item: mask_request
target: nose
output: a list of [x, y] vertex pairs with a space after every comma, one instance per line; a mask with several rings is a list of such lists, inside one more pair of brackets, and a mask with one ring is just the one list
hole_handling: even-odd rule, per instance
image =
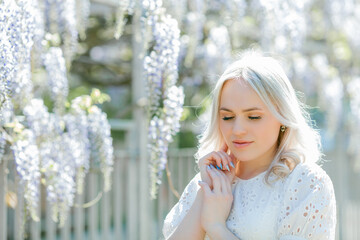
[[245, 124], [240, 120], [242, 119], [237, 118], [235, 122], [234, 121], [233, 130], [233, 134], [236, 135], [242, 135], [246, 134], [247, 131], [246, 128]]

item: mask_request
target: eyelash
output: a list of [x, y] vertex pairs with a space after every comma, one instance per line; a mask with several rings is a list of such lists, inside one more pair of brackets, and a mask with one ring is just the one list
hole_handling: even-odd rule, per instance
[[[253, 117], [251, 116], [247, 117], [251, 120], [258, 120], [262, 118], [259, 116]], [[223, 117], [222, 119], [226, 121], [227, 120], [233, 119], [235, 117]]]

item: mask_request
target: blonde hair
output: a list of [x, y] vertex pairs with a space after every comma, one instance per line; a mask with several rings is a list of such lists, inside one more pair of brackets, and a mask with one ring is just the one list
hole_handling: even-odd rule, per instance
[[286, 177], [297, 164], [301, 162], [317, 162], [322, 158], [320, 137], [318, 132], [312, 128], [312, 124], [309, 113], [305, 110], [305, 105], [299, 101], [294, 89], [280, 64], [274, 58], [264, 56], [258, 52], [253, 51], [249, 51], [242, 54], [241, 58], [230, 65], [218, 80], [212, 92], [212, 104], [208, 113], [211, 120], [206, 122], [203, 133], [199, 137], [199, 146], [195, 157], [197, 161], [203, 156], [212, 151], [219, 151], [224, 142], [219, 127], [219, 118], [218, 113], [219, 109], [220, 95], [224, 84], [227, 80], [234, 79], [241, 79], [254, 89], [264, 103], [273, 115], [278, 119], [281, 124], [286, 126], [286, 131], [283, 133], [279, 130], [278, 147], [273, 160], [266, 174], [266, 182], [268, 180], [270, 173], [274, 173], [278, 178]]

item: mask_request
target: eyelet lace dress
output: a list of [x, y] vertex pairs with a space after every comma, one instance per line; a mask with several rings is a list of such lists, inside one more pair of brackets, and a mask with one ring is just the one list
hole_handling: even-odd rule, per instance
[[[235, 179], [232, 185], [232, 190], [234, 198], [232, 207], [226, 223], [229, 230], [241, 240], [273, 240], [277, 239], [281, 240], [320, 239], [335, 239], [336, 215], [336, 202], [332, 183], [325, 171], [315, 164], [303, 163], [299, 163], [294, 169], [286, 178], [275, 181], [269, 185], [265, 183], [264, 177], [267, 172], [264, 172], [255, 177], [248, 180], [243, 180], [239, 178]], [[200, 179], [200, 172], [189, 183], [182, 194], [180, 200], [171, 210], [166, 217], [163, 226], [163, 234], [166, 240], [172, 233], [182, 221], [195, 200], [196, 194], [200, 187], [197, 183]], [[275, 175], [271, 174], [269, 180], [275, 180]], [[209, 239], [207, 235], [204, 239]]]

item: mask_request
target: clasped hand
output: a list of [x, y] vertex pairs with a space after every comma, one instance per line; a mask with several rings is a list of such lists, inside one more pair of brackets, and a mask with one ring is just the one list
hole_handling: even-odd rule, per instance
[[231, 187], [232, 182], [235, 176], [235, 167], [229, 167], [224, 170], [219, 168], [217, 169], [212, 165], [215, 160], [218, 166], [222, 165], [225, 166], [234, 165], [229, 163], [235, 162], [235, 158], [226, 153], [227, 147], [226, 145], [218, 152], [213, 152], [202, 158], [199, 162], [202, 180], [198, 182], [201, 187], [203, 192], [203, 203], [201, 211], [201, 224], [204, 230], [209, 234], [219, 228], [226, 227], [225, 223], [229, 215], [233, 200], [233, 197]]

